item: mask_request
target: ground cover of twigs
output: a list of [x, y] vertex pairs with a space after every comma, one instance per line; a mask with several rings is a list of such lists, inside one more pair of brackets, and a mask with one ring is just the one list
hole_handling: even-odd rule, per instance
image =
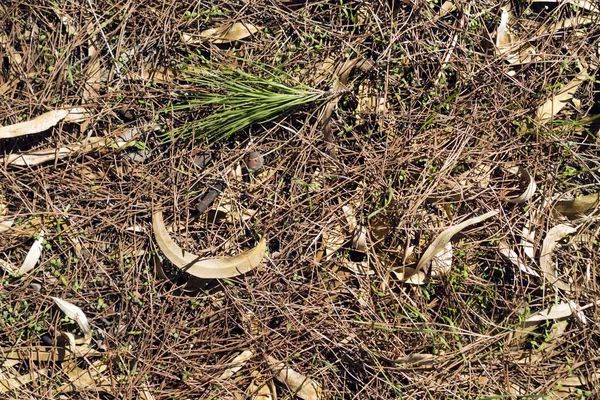
[[590, 399], [600, 397], [600, 231], [599, 116], [600, 5], [590, 0], [521, 1], [419, 0], [396, 1], [294, 0], [17, 2], [9, 0], [0, 5], [0, 399], [510, 399]]

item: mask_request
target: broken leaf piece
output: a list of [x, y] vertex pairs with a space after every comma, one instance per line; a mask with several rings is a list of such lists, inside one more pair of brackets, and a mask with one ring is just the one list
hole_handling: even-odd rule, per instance
[[12, 125], [0, 127], [0, 139], [9, 138], [13, 138], [25, 135], [39, 133], [44, 131], [54, 126], [69, 114], [69, 110], [53, 110], [45, 113], [33, 119]]
[[[199, 34], [200, 37], [206, 39], [210, 39], [212, 43], [219, 44], [228, 43], [244, 39], [259, 31], [260, 28], [248, 23], [237, 22], [232, 24], [225, 24], [215, 28], [206, 29]], [[184, 35], [184, 42], [189, 43], [199, 42], [188, 35]]]
[[536, 115], [536, 119], [541, 122], [545, 122], [550, 120], [558, 114], [563, 109], [567, 102], [571, 100], [576, 92], [582, 84], [584, 82], [588, 79], [588, 74], [586, 69], [583, 69], [575, 78], [563, 86], [556, 94], [552, 96], [537, 109]]
[[288, 367], [286, 367], [284, 363], [278, 361], [272, 357], [268, 356], [267, 360], [275, 374], [275, 378], [285, 385], [298, 397], [304, 400], [318, 400], [322, 398], [322, 390], [320, 385], [315, 381], [299, 373]]
[[65, 300], [55, 297], [51, 297], [54, 301], [65, 314], [68, 317], [75, 321], [79, 326], [84, 334], [84, 343], [86, 344], [90, 343], [92, 336], [92, 332], [87, 317], [83, 311], [77, 306]]
[[19, 270], [20, 274], [25, 274], [32, 270], [40, 259], [43, 248], [44, 232], [40, 230], [39, 236], [34, 242], [31, 247], [28, 253]]
[[521, 271], [533, 276], [539, 276], [539, 274], [525, 264], [516, 252], [510, 248], [509, 244], [505, 241], [501, 241], [499, 244], [499, 252], [505, 257], [514, 265], [518, 267]]
[[106, 137], [97, 137], [93, 136], [80, 141], [63, 147], [37, 150], [22, 154], [11, 154], [4, 158], [0, 158], [0, 163], [6, 163], [7, 165], [22, 166], [31, 166], [41, 164], [45, 162], [61, 159], [73, 154], [85, 153], [106, 148], [124, 148], [130, 143], [119, 138], [115, 139]]
[[241, 369], [246, 362], [253, 356], [253, 351], [247, 350], [242, 352], [231, 361], [232, 367], [228, 368], [224, 371], [220, 377], [220, 379], [228, 379]]
[[102, 391], [110, 393], [116, 382], [112, 382], [110, 378], [104, 375], [104, 373], [108, 368], [108, 367], [103, 360], [97, 360], [86, 369], [83, 369], [76, 366], [66, 372], [70, 382], [59, 387], [56, 391], [56, 393], [63, 393], [75, 391]]
[[47, 374], [47, 369], [44, 368], [27, 374], [16, 376], [6, 379], [0, 379], [0, 393], [8, 393], [13, 391], [25, 385], [39, 377]]
[[170, 236], [164, 224], [163, 216], [161, 211], [155, 211], [152, 216], [152, 220], [154, 235], [158, 246], [167, 259], [183, 271], [193, 276], [203, 279], [208, 279], [231, 278], [247, 272], [253, 269], [261, 263], [266, 251], [266, 240], [264, 236], [255, 248], [244, 252], [236, 256], [230, 257], [212, 258], [204, 259], [192, 253], [185, 251], [174, 242]]
[[572, 302], [562, 303], [556, 304], [548, 308], [535, 313], [525, 320], [525, 326], [529, 326], [534, 322], [536, 326], [540, 322], [552, 319], [562, 319], [571, 316], [576, 308], [576, 304]]
[[558, 213], [570, 219], [576, 219], [587, 215], [593, 211], [598, 206], [599, 194], [594, 192], [593, 194], [585, 195], [569, 200], [561, 200], [556, 203], [554, 210]]
[[511, 31], [514, 20], [510, 6], [505, 6], [501, 8], [502, 11], [500, 24], [497, 29], [496, 44], [497, 54], [503, 57], [510, 64], [520, 64], [530, 62], [533, 58], [534, 48], [525, 41], [521, 40], [513, 33]]
[[539, 264], [544, 278], [551, 284], [557, 288], [567, 291], [573, 291], [570, 285], [557, 277], [556, 277], [554, 265], [552, 261], [552, 256], [557, 243], [565, 236], [573, 233], [577, 231], [577, 229], [568, 225], [561, 224], [554, 227], [549, 231], [544, 239]]
[[253, 374], [254, 378], [247, 389], [247, 393], [252, 396], [249, 398], [252, 400], [274, 400], [277, 398], [273, 396], [274, 391], [271, 387], [273, 386], [272, 381], [268, 383], [263, 383], [261, 384], [257, 382], [261, 377], [255, 370]]

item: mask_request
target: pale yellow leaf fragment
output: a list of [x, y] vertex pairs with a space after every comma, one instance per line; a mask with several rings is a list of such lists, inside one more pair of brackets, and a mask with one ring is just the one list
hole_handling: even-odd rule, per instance
[[323, 398], [323, 395], [321, 385], [315, 381], [299, 373], [288, 367], [286, 367], [284, 363], [278, 361], [270, 356], [266, 358], [275, 374], [276, 379], [287, 386], [298, 398], [305, 400], [318, 400]]
[[70, 383], [64, 384], [56, 389], [56, 393], [63, 393], [75, 391], [80, 391], [84, 392], [89, 391], [111, 392], [114, 384], [110, 378], [105, 376], [104, 373], [109, 369], [102, 359], [91, 364], [87, 369], [83, 369], [76, 366], [68, 371], [66, 370]]
[[47, 130], [54, 126], [69, 114], [69, 110], [53, 110], [45, 113], [33, 119], [15, 124], [7, 126], [0, 127], [0, 139], [13, 138], [25, 135], [39, 133]]
[[81, 141], [68, 145], [64, 147], [36, 150], [21, 154], [11, 154], [4, 158], [0, 158], [0, 163], [4, 163], [15, 166], [29, 166], [38, 165], [50, 161], [58, 160], [74, 154], [86, 153], [106, 148], [122, 148], [127, 146], [130, 142], [117, 139], [102, 137], [98, 137], [92, 136]]
[[45, 376], [47, 373], [47, 369], [44, 368], [30, 373], [6, 379], [0, 380], [0, 393], [8, 393], [23, 386], [36, 379], [40, 376]]
[[554, 320], [563, 319], [571, 316], [576, 309], [578, 305], [571, 301], [569, 302], [563, 302], [552, 306], [548, 308], [535, 313], [525, 320], [525, 327], [533, 323], [538, 324], [541, 322], [548, 320]]
[[557, 115], [573, 97], [575, 93], [588, 78], [588, 74], [586, 69], [583, 69], [577, 76], [565, 85], [554, 95], [543, 103], [536, 111], [536, 119], [540, 122], [547, 122]]
[[246, 362], [253, 356], [253, 351], [247, 350], [242, 352], [231, 361], [232, 366], [224, 371], [220, 377], [220, 379], [228, 379], [241, 369]]
[[[231, 24], [225, 24], [218, 27], [207, 29], [199, 33], [199, 37], [205, 40], [209, 40], [213, 43], [218, 44], [228, 43], [244, 39], [258, 32], [261, 28], [249, 23], [238, 22]], [[200, 43], [201, 41], [188, 34], [184, 34], [183, 39], [184, 43], [191, 44]]]
[[552, 259], [553, 252], [558, 242], [565, 236], [573, 233], [577, 231], [577, 229], [568, 225], [561, 224], [550, 229], [543, 241], [541, 253], [539, 262], [541, 270], [545, 279], [556, 288], [571, 292], [574, 288], [570, 285], [557, 277], [556, 276], [554, 265]]
[[561, 200], [557, 202], [554, 208], [554, 211], [570, 219], [575, 219], [587, 216], [598, 207], [599, 193], [592, 193], [594, 194], [585, 195], [569, 200]]

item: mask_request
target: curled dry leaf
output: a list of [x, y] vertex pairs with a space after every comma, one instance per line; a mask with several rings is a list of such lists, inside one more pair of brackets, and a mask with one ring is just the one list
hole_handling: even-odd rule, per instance
[[43, 248], [44, 232], [40, 230], [39, 236], [34, 242], [31, 247], [28, 253], [19, 270], [20, 274], [25, 274], [32, 270], [40, 259]]
[[69, 110], [53, 110], [45, 113], [31, 120], [7, 126], [0, 127], [0, 139], [9, 138], [13, 138], [25, 135], [39, 133], [49, 129], [54, 126], [69, 114]]
[[450, 241], [457, 233], [470, 226], [481, 222], [498, 214], [499, 210], [494, 210], [480, 216], [471, 218], [462, 222], [443, 231], [429, 246], [422, 256], [412, 274], [405, 273], [405, 279], [407, 279], [423, 270], [424, 266], [430, 262], [435, 257], [442, 252]]
[[315, 381], [299, 373], [288, 367], [286, 367], [284, 363], [278, 361], [272, 357], [268, 356], [267, 360], [275, 374], [276, 379], [287, 386], [296, 396], [304, 400], [318, 400], [324, 397], [323, 396], [321, 386]]
[[367, 234], [366, 226], [360, 225], [355, 228], [353, 233], [352, 240], [352, 248], [359, 252], [366, 252], [367, 248], [366, 240]]
[[247, 272], [253, 269], [261, 263], [266, 251], [266, 239], [263, 237], [255, 248], [232, 257], [213, 258], [205, 259], [184, 250], [175, 243], [170, 236], [164, 224], [163, 216], [161, 211], [155, 211], [152, 216], [152, 221], [154, 234], [158, 247], [168, 260], [183, 271], [193, 276], [203, 279], [208, 279], [231, 278]]
[[569, 219], [577, 219], [588, 215], [596, 209], [598, 205], [599, 195], [597, 192], [589, 195], [580, 196], [570, 200], [561, 200], [557, 202], [554, 208], [555, 212], [568, 218]]
[[514, 167], [509, 169], [509, 173], [510, 172], [519, 176], [524, 186], [527, 185], [523, 193], [517, 197], [507, 198], [505, 200], [510, 203], [517, 204], [523, 203], [529, 201], [533, 196], [537, 188], [536, 183], [534, 179], [524, 168], [520, 167]]
[[442, 276], [446, 274], [451, 270], [452, 264], [452, 243], [449, 241], [439, 253], [437, 253], [431, 261], [431, 276], [434, 277]]
[[69, 302], [62, 299], [55, 297], [51, 297], [54, 301], [65, 314], [68, 317], [75, 321], [80, 327], [84, 334], [84, 343], [89, 344], [91, 340], [92, 336], [92, 332], [87, 317], [83, 311], [77, 306]]
[[530, 275], [538, 277], [540, 275], [525, 264], [516, 252], [510, 248], [509, 244], [502, 240], [499, 244], [499, 252], [505, 257], [514, 265], [518, 267], [521, 271]]
[[539, 122], [545, 122], [550, 120], [558, 114], [563, 109], [567, 102], [571, 100], [576, 92], [582, 84], [584, 82], [588, 79], [588, 74], [586, 69], [583, 69], [576, 77], [565, 85], [554, 95], [547, 100], [537, 109], [536, 118]]
[[[252, 35], [260, 30], [260, 28], [248, 23], [237, 22], [232, 24], [225, 24], [215, 28], [211, 28], [203, 31], [198, 36], [203, 39], [209, 39], [212, 43], [219, 44], [228, 43], [244, 39]], [[200, 43], [201, 41], [188, 34], [183, 34], [183, 41], [188, 44]]]
[[231, 361], [232, 366], [224, 371], [220, 377], [220, 379], [228, 379], [241, 369], [246, 362], [253, 356], [253, 351], [247, 350], [242, 352]]
[[577, 229], [568, 225], [561, 224], [552, 228], [547, 234], [543, 242], [539, 263], [544, 278], [551, 284], [557, 288], [567, 291], [573, 291], [572, 286], [557, 277], [556, 277], [554, 265], [552, 261], [552, 256], [557, 243], [565, 236], [573, 233], [577, 231]]

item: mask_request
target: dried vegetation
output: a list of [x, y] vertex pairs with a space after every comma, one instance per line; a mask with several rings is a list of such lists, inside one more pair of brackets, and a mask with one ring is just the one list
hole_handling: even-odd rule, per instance
[[[598, 125], [599, 10], [595, 1], [451, 1], [241, 0], [182, 2], [143, 1], [21, 2], [9, 0], [0, 3], [0, 274], [0, 390], [2, 398], [278, 399], [400, 399], [597, 398], [600, 379], [598, 196], [600, 191]], [[316, 96], [275, 118], [250, 118], [252, 127], [224, 132], [230, 119], [249, 118], [247, 110], [268, 111], [265, 96], [235, 98], [240, 107], [228, 103], [228, 85], [215, 87], [185, 77], [189, 64], [241, 72], [221, 82], [257, 85], [253, 76]], [[202, 134], [206, 123], [218, 120], [223, 139], [214, 142]], [[169, 133], [192, 126], [195, 137], [168, 141]], [[263, 66], [275, 67], [280, 74], [267, 75]], [[188, 103], [210, 107], [178, 107]], [[212, 104], [192, 100], [218, 99]]]

